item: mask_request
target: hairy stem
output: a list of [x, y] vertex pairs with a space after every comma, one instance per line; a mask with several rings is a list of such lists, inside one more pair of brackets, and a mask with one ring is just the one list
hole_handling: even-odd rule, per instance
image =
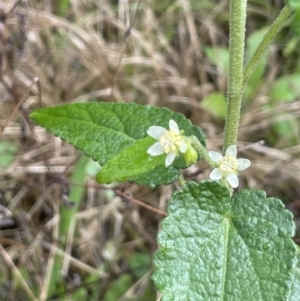
[[229, 73], [227, 99], [227, 114], [225, 128], [225, 135], [224, 152], [231, 145], [236, 145], [237, 137], [240, 115], [240, 110], [242, 97], [243, 83], [243, 61], [244, 55], [245, 35], [246, 13], [246, 8], [247, 0], [230, 0], [230, 27], [229, 50], [230, 54], [229, 59]]
[[190, 136], [189, 138], [191, 139], [192, 143], [192, 145], [201, 157], [208, 163], [211, 168], [215, 168], [216, 167], [216, 163], [211, 159], [206, 149], [199, 141], [195, 136]]

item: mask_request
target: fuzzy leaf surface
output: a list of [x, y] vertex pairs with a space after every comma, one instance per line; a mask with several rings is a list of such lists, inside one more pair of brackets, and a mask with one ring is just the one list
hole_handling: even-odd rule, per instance
[[300, 253], [298, 253], [298, 259], [297, 266], [295, 270], [295, 275], [293, 287], [289, 301], [298, 301], [300, 298]]
[[[103, 175], [102, 177], [101, 170], [97, 177], [101, 183], [108, 183], [114, 180], [122, 181], [131, 180], [144, 185], [156, 186], [162, 184], [168, 184], [174, 181], [179, 175], [179, 168], [186, 168], [187, 166], [181, 158], [176, 159], [173, 165], [168, 168], [164, 167], [165, 154], [153, 159], [146, 153], [145, 142], [146, 140], [149, 146], [155, 142], [153, 138], [151, 141], [147, 134], [149, 127], [155, 125], [169, 128], [169, 120], [172, 119], [176, 121], [180, 129], [184, 131], [186, 136], [195, 135], [204, 146], [205, 140], [204, 135], [200, 128], [191, 124], [192, 123], [181, 114], [173, 112], [169, 109], [153, 107], [148, 105], [144, 106], [133, 103], [129, 104], [119, 103], [100, 103], [93, 102], [89, 103], [78, 103], [63, 105], [35, 110], [30, 114], [30, 118], [57, 136], [81, 150], [88, 156], [102, 165], [104, 165]], [[128, 170], [133, 169], [131, 173], [125, 173], [125, 170], [118, 169], [122, 166]], [[144, 154], [132, 154], [142, 150]], [[109, 162], [108, 167], [104, 166]], [[118, 158], [114, 159], [117, 154]], [[121, 163], [117, 162], [121, 159]]]
[[188, 182], [181, 191], [176, 192], [169, 203], [168, 210], [169, 216], [163, 221], [162, 228], [158, 236], [158, 241], [160, 248], [155, 255], [154, 261], [156, 268], [153, 278], [157, 288], [163, 293], [162, 301], [194, 300], [199, 301], [225, 301], [246, 301], [287, 300], [292, 290], [294, 269], [297, 261], [297, 249], [291, 238], [294, 234], [294, 226], [292, 214], [284, 209], [283, 203], [278, 199], [266, 197], [264, 191], [252, 190], [242, 190], [231, 198], [227, 189], [214, 181], [204, 181], [198, 185], [193, 182]]
[[[147, 150], [153, 143], [153, 138], [149, 137], [144, 138], [136, 141], [136, 143], [120, 152], [111, 160], [105, 165], [97, 175], [96, 178], [99, 183], [110, 183], [114, 181], [122, 182], [128, 180], [133, 180], [137, 178], [141, 175], [145, 175], [153, 169], [158, 166], [164, 166], [165, 156], [160, 156], [152, 157], [147, 154]], [[169, 175], [171, 178], [172, 172], [176, 178], [179, 169], [172, 168], [168, 168]], [[164, 184], [164, 176], [161, 183]], [[157, 177], [154, 173], [153, 178]], [[151, 186], [151, 182], [147, 183]], [[163, 172], [166, 173], [167, 171]]]

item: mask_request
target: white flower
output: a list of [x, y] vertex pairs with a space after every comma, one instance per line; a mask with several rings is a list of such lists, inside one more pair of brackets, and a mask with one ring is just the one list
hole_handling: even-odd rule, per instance
[[152, 156], [158, 156], [163, 154], [167, 154], [165, 162], [166, 167], [172, 164], [179, 151], [184, 154], [187, 150], [187, 144], [184, 140], [183, 136], [180, 133], [177, 123], [171, 119], [169, 122], [169, 130], [166, 129], [160, 126], [151, 126], [147, 132], [149, 136], [153, 137], [155, 139], [159, 141], [155, 143], [146, 151]]
[[237, 153], [237, 149], [236, 145], [232, 145], [227, 148], [224, 158], [221, 154], [210, 150], [208, 153], [211, 159], [218, 164], [218, 167], [212, 170], [210, 177], [211, 180], [219, 180], [225, 177], [229, 184], [234, 188], [238, 187], [239, 181], [237, 176], [239, 170], [244, 170], [250, 166], [251, 162], [247, 159], [236, 159]]

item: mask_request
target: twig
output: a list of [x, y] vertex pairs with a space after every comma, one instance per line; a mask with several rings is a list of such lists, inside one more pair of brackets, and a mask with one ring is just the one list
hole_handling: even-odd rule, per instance
[[115, 190], [117, 195], [118, 195], [134, 203], [151, 211], [163, 216], [167, 216], [168, 215], [167, 213], [156, 208], [146, 204], [124, 193], [119, 190]]
[[[16, 106], [15, 107], [13, 111], [2, 128], [0, 132], [0, 136], [2, 134], [9, 123], [13, 117], [24, 101], [29, 92], [33, 86], [34, 84], [38, 82], [38, 78], [36, 77], [35, 77], [32, 82], [32, 83], [20, 101], [18, 101]], [[11, 89], [7, 86], [6, 87], [11, 93]]]

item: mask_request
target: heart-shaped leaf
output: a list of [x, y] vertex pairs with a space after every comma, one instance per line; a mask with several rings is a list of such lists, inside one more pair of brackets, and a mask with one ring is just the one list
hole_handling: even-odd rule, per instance
[[297, 260], [297, 249], [291, 238], [294, 233], [294, 226], [292, 214], [284, 209], [283, 203], [278, 199], [266, 197], [264, 191], [252, 190], [244, 190], [236, 194], [231, 198], [227, 189], [214, 181], [204, 181], [198, 185], [192, 182], [188, 182], [182, 191], [176, 192], [172, 198], [168, 207], [169, 216], [163, 221], [163, 226], [158, 238], [160, 248], [156, 253], [154, 261], [156, 268], [153, 278], [157, 287], [163, 294], [162, 301], [197, 300], [241, 300], [245, 301], [288, 300], [293, 286], [294, 270]]

